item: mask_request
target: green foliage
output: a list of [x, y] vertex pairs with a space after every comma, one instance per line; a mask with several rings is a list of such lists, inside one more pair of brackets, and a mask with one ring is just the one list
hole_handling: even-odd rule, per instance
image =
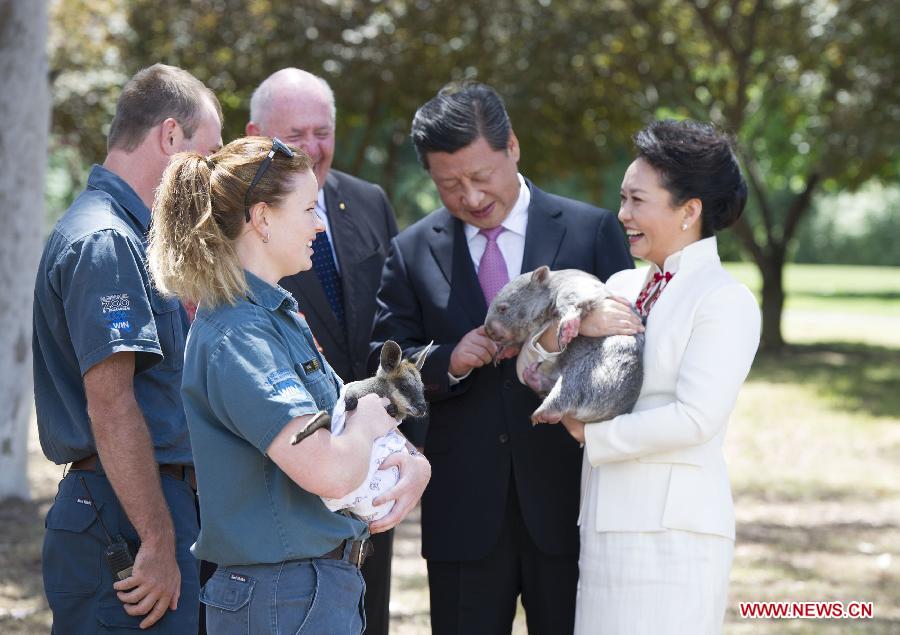
[[[568, 0], [500, 0], [460, 3], [431, 0], [301, 0], [283, 3], [272, 0], [55, 0], [51, 49], [55, 99], [54, 132], [58, 145], [78, 148], [88, 162], [102, 157], [104, 132], [121, 82], [141, 67], [160, 60], [188, 68], [216, 91], [224, 107], [226, 140], [243, 134], [251, 90], [273, 70], [296, 65], [326, 77], [335, 91], [339, 113], [335, 166], [382, 184], [389, 193], [404, 225], [428, 212], [437, 200], [406, 139], [414, 110], [449, 80], [476, 78], [494, 85], [504, 97], [522, 147], [521, 171], [539, 183], [615, 209], [619, 181], [630, 152], [630, 137], [643, 123], [660, 116], [685, 116], [712, 121], [735, 134], [752, 193], [748, 209], [735, 231], [741, 246], [765, 274], [766, 342], [780, 343], [781, 269], [815, 194], [855, 189], [875, 177], [891, 184], [900, 176], [900, 83], [896, 61], [900, 47], [900, 26], [896, 4], [866, 0]], [[722, 238], [729, 259], [737, 256], [736, 239]]]
[[856, 193], [847, 192], [821, 197], [816, 203], [817, 211], [800, 229], [793, 261], [805, 263], [858, 264], [900, 266], [900, 188], [884, 186], [873, 181]]

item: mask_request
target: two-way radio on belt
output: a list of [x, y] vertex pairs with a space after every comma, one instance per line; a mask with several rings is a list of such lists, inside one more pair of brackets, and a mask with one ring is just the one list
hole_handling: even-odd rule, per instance
[[95, 513], [108, 542], [108, 545], [104, 552], [104, 556], [114, 578], [118, 580], [124, 580], [132, 575], [134, 560], [129, 544], [121, 534], [117, 534], [114, 540], [110, 535], [101, 517], [83, 475], [80, 479], [87, 495], [88, 500]]

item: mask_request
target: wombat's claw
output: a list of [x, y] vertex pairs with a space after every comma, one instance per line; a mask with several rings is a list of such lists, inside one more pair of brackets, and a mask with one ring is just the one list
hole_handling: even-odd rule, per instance
[[492, 357], [493, 366], [496, 367], [499, 365], [502, 360], [500, 356], [505, 349], [505, 345], [495, 342], [494, 342], [496, 347], [495, 351]]
[[562, 320], [559, 325], [557, 336], [560, 351], [564, 351], [568, 345], [578, 334], [580, 326], [580, 319], [576, 317]]
[[291, 445], [296, 445], [320, 429], [323, 428], [331, 430], [331, 416], [326, 411], [320, 411], [313, 416], [302, 430], [294, 434], [290, 439]]
[[388, 415], [394, 418], [398, 416], [399, 412], [399, 408], [392, 402], [385, 407], [385, 409]]
[[532, 424], [533, 426], [541, 423], [558, 423], [561, 419], [561, 413], [557, 413], [548, 411], [542, 411], [539, 409], [534, 412], [531, 417]]
[[355, 410], [358, 405], [358, 398], [354, 396], [347, 395], [345, 398], [345, 411], [349, 412]]

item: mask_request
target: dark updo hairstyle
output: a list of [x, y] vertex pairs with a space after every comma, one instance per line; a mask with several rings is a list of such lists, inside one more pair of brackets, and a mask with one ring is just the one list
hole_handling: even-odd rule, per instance
[[701, 236], [706, 238], [732, 225], [740, 216], [746, 204], [748, 190], [728, 137], [712, 125], [688, 120], [664, 120], [652, 123], [633, 136], [639, 157], [651, 165], [659, 173], [661, 185], [670, 193], [673, 205], [678, 206], [693, 198], [702, 201]]
[[501, 97], [493, 88], [485, 84], [467, 81], [447, 84], [436, 95], [417, 110], [412, 123], [411, 136], [419, 160], [424, 169], [429, 169], [427, 154], [431, 152], [443, 152], [452, 154], [476, 141], [482, 136], [494, 151], [506, 150], [510, 135], [510, 120]]

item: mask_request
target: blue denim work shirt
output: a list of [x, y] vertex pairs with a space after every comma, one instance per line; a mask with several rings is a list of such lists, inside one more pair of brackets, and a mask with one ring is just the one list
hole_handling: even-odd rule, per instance
[[331, 551], [346, 539], [358, 539], [367, 535], [367, 523], [328, 510], [320, 498], [297, 485], [266, 454], [274, 438], [295, 418], [333, 409], [343, 383], [317, 349], [311, 331], [297, 309], [297, 303], [287, 291], [245, 271], [249, 290], [237, 303], [199, 308], [188, 337], [182, 392], [194, 450], [201, 515], [201, 531], [192, 551], [196, 557], [225, 566], [272, 563], [316, 557]]
[[151, 213], [127, 182], [100, 165], [93, 166], [86, 187], [54, 227], [47, 240], [35, 282], [33, 324], [34, 390], [40, 441], [46, 457], [58, 464], [73, 462], [97, 452], [88, 417], [83, 374], [116, 352], [135, 352], [134, 395], [148, 427], [157, 463], [192, 464], [192, 453], [180, 394], [187, 316], [178, 299], [162, 297], [152, 288], [146, 266], [146, 239]]

